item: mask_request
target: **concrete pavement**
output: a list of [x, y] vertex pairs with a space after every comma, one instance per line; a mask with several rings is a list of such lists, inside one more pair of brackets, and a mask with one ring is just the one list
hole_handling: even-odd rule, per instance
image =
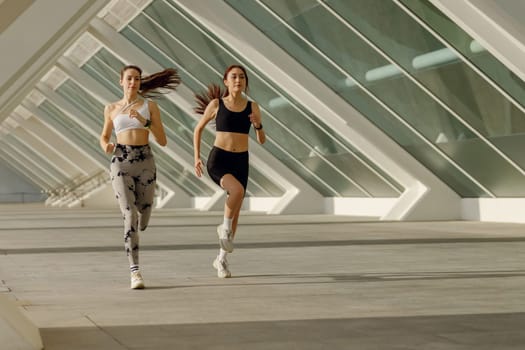
[[247, 213], [242, 216], [234, 252], [228, 256], [233, 279], [218, 279], [211, 265], [217, 251], [216, 227], [222, 213], [202, 213], [195, 211], [155, 210], [149, 229], [141, 235], [141, 266], [147, 289], [139, 291], [129, 289], [129, 274], [123, 246], [122, 219], [116, 210], [94, 210], [45, 208], [37, 205], [0, 206], [0, 292], [15, 300], [29, 319], [39, 328], [46, 350], [201, 349], [493, 349], [525, 349], [525, 253], [525, 225], [466, 222], [381, 222], [337, 216], [271, 216]]

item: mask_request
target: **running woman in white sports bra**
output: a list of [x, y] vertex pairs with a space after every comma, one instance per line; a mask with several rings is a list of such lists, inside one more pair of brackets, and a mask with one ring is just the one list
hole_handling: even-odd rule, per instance
[[[100, 145], [107, 154], [113, 153], [110, 166], [110, 176], [117, 200], [124, 218], [124, 235], [125, 249], [130, 265], [132, 289], [143, 289], [145, 285], [139, 267], [139, 231], [145, 230], [148, 224], [153, 204], [156, 179], [156, 168], [152, 152], [148, 143], [150, 132], [158, 144], [165, 147], [167, 141], [157, 103], [146, 98], [155, 96], [161, 93], [158, 89], [174, 90], [180, 81], [176, 70], [170, 69], [145, 77], [141, 77], [142, 72], [139, 67], [130, 65], [122, 68], [120, 76], [120, 84], [123, 89], [123, 98], [106, 106], [104, 110], [104, 125], [100, 137]], [[116, 143], [110, 142], [113, 130], [115, 130]]]

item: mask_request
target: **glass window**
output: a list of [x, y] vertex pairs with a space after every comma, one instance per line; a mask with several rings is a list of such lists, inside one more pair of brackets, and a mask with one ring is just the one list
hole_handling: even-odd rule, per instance
[[[274, 1], [263, 1], [264, 6], [232, 0], [227, 1], [283, 48], [400, 144], [464, 197], [489, 196], [490, 192], [499, 196], [520, 196], [524, 193], [523, 174], [471, 130], [471, 126], [458, 118], [436, 101], [435, 96], [422, 89], [384, 57], [395, 56], [402, 63], [409, 64], [417, 53], [417, 46], [406, 44], [419, 32], [408, 35], [416, 30], [405, 25], [406, 18], [397, 16], [390, 2], [374, 1], [326, 1], [327, 5], [321, 4], [299, 8], [291, 6], [286, 2]], [[361, 35], [374, 43], [388, 42], [391, 46], [381, 53], [374, 49]], [[440, 43], [434, 40], [426, 44], [429, 49], [437, 49]], [[498, 169], [499, 175], [496, 179], [493, 173], [485, 171], [486, 167]], [[365, 88], [372, 99], [366, 96], [355, 81]], [[498, 180], [502, 173], [507, 180], [505, 185]], [[351, 25], [359, 29], [359, 34], [350, 29]], [[375, 100], [385, 105], [377, 108]], [[478, 163], [473, 160], [481, 158], [485, 161]], [[392, 118], [392, 113], [404, 120]], [[402, 132], [408, 126], [413, 130]], [[439, 76], [444, 73], [440, 71], [435, 74]], [[441, 152], [430, 146], [436, 146]]]

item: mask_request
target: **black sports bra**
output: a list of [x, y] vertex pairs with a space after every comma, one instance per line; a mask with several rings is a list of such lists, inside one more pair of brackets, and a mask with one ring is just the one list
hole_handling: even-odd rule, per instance
[[243, 111], [239, 112], [235, 112], [228, 109], [224, 104], [224, 103], [221, 97], [219, 100], [219, 107], [215, 118], [216, 124], [216, 130], [224, 132], [232, 132], [239, 133], [248, 134], [250, 129], [251, 123], [249, 117], [252, 111], [251, 101], [248, 101], [246, 107]]

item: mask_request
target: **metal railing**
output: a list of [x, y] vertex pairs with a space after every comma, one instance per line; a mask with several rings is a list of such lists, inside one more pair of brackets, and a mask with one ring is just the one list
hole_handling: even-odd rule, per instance
[[76, 202], [81, 201], [93, 191], [100, 186], [110, 181], [106, 170], [102, 170], [89, 176], [78, 177], [54, 189], [46, 191], [49, 196], [46, 201], [47, 205], [61, 206], [66, 205], [70, 205]]

